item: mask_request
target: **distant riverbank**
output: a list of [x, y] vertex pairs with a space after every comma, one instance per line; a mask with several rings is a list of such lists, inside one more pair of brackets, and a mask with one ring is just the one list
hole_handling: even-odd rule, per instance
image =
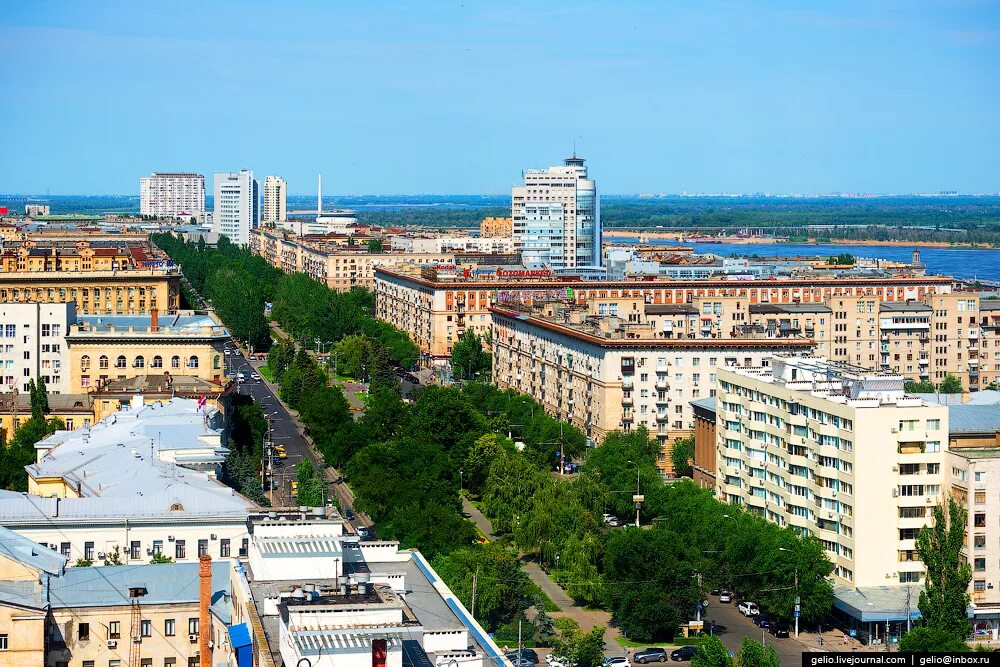
[[[632, 240], [641, 243], [654, 243], [658, 241], [668, 240], [688, 244], [710, 245], [714, 244], [735, 245], [767, 245], [789, 243], [780, 239], [765, 237], [721, 237], [717, 240], [711, 237], [695, 236], [675, 231], [629, 230], [611, 228], [604, 230], [606, 239], [612, 237], [620, 241]], [[877, 240], [832, 239], [828, 241], [818, 241], [814, 236], [805, 241], [796, 241], [794, 245], [839, 246], [843, 245], [864, 246], [912, 247], [971, 249], [989, 250], [998, 248], [987, 244], [957, 243], [934, 241]]]

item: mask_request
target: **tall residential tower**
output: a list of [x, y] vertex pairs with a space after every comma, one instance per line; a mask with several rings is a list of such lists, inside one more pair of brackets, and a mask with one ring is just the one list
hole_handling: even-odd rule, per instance
[[192, 173], [154, 173], [149, 177], [140, 177], [140, 214], [165, 218], [175, 218], [202, 217], [205, 209], [205, 180], [203, 175]]
[[226, 172], [216, 172], [214, 178], [214, 212], [213, 223], [214, 231], [229, 238], [234, 243], [245, 246], [249, 245], [250, 230], [256, 227], [259, 220], [259, 198], [258, 183], [254, 180], [252, 170], [242, 170], [238, 173]]
[[287, 216], [286, 205], [287, 186], [285, 180], [278, 176], [267, 176], [264, 185], [264, 204], [262, 221], [278, 223], [285, 220]]
[[601, 228], [599, 199], [596, 182], [589, 178], [583, 159], [576, 156], [575, 151], [573, 156], [564, 160], [564, 164], [543, 169], [530, 169], [524, 172], [524, 185], [512, 187], [513, 238], [515, 250], [520, 251], [525, 265], [543, 265], [555, 268], [563, 268], [601, 265]]

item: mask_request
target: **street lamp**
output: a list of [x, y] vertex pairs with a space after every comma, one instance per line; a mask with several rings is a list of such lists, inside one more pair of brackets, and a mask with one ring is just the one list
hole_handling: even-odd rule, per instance
[[[794, 612], [795, 624], [795, 636], [799, 637], [799, 622], [801, 601], [799, 593], [799, 587], [798, 566], [795, 569], [795, 577], [794, 582], [796, 595]], [[778, 551], [788, 552], [792, 552], [792, 550], [784, 547], [778, 547]]]
[[627, 464], [636, 466], [637, 482], [636, 492], [633, 498], [634, 504], [635, 502], [636, 516], [635, 523], [636, 527], [640, 527], [640, 509], [643, 499], [640, 490], [640, 469], [639, 465], [628, 459]]

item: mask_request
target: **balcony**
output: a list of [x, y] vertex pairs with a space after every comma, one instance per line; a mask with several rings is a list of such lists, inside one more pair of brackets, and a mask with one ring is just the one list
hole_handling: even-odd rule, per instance
[[664, 413], [657, 413], [656, 418], [657, 423], [664, 423], [668, 422], [670, 418], [668, 414]]
[[669, 384], [665, 377], [663, 378], [658, 376], [655, 385], [655, 389], [662, 391], [669, 389]]
[[634, 385], [634, 378], [630, 376], [626, 376], [622, 378], [622, 389], [631, 389]]
[[628, 395], [629, 396], [623, 396], [621, 402], [622, 406], [631, 406], [634, 404], [634, 400], [632, 396]]

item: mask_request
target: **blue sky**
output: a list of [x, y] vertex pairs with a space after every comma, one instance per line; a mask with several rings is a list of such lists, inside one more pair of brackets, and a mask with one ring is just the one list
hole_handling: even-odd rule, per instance
[[294, 194], [312, 193], [320, 170], [328, 194], [477, 193], [508, 190], [523, 168], [555, 164], [577, 145], [603, 192], [831, 192], [1000, 191], [1000, 3], [971, 1], [829, 2], [401, 2], [28, 2], [3, 0], [0, 15], [0, 89], [4, 94], [0, 193], [137, 194], [139, 177], [152, 171], [191, 170], [206, 173], [250, 167], [259, 176], [281, 174]]

